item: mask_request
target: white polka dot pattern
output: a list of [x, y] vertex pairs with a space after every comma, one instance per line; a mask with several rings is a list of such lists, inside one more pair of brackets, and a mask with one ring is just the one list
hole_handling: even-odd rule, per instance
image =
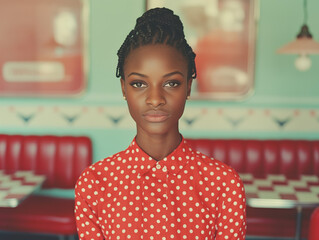
[[124, 151], [95, 163], [84, 171], [78, 181], [75, 190], [75, 212], [79, 237], [81, 240], [102, 239], [233, 239], [245, 239], [246, 227], [246, 218], [245, 195], [243, 185], [237, 173], [226, 165], [191, 149], [184, 139], [175, 151], [160, 161], [155, 161], [139, 148], [134, 139], [129, 147]]

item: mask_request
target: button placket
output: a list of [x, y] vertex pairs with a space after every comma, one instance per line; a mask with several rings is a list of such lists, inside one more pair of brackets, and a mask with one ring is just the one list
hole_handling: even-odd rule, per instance
[[[151, 178], [149, 179], [149, 183], [145, 183], [150, 185], [146, 192], [149, 192], [144, 194], [150, 197], [144, 197], [144, 203], [147, 207], [148, 211], [145, 212], [145, 216], [146, 216], [152, 213], [148, 212], [153, 209], [154, 210], [158, 209], [160, 211], [153, 215], [160, 217], [156, 221], [156, 223], [162, 223], [160, 224], [156, 224], [151, 227], [159, 229], [155, 230], [162, 235], [163, 239], [165, 239], [165, 236], [168, 232], [169, 221], [168, 216], [169, 212], [168, 211], [168, 179], [169, 175], [168, 172], [168, 168], [165, 163], [160, 162], [156, 162], [156, 163], [151, 170]], [[145, 225], [148, 225], [150, 223], [145, 222]], [[151, 194], [148, 193], [151, 191]], [[154, 220], [154, 218], [150, 218]]]
[[149, 240], [151, 236], [156, 237], [159, 233], [163, 238], [168, 232], [168, 209], [167, 205], [168, 203], [167, 188], [168, 190], [167, 181], [167, 174], [163, 172], [163, 166], [157, 163], [153, 168], [151, 172], [146, 174], [144, 183], [143, 194], [143, 227], [148, 229], [152, 229], [150, 232], [144, 233], [144, 237], [149, 238]]
[[169, 208], [168, 210], [169, 200], [168, 195], [169, 187], [168, 189], [169, 176], [167, 172], [167, 168], [165, 165], [163, 168], [163, 172], [167, 173], [165, 181], [163, 185], [164, 190], [164, 194], [163, 196], [165, 200], [163, 204], [163, 208], [165, 211], [165, 215], [163, 215], [163, 217], [165, 221], [164, 229], [166, 234], [168, 234], [168, 230], [169, 224], [168, 220]]

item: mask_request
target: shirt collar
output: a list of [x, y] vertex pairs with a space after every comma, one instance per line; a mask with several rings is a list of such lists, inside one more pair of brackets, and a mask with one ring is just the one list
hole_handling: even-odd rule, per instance
[[187, 143], [183, 136], [182, 141], [174, 151], [160, 161], [157, 161], [151, 157], [140, 148], [136, 142], [135, 137], [129, 146], [125, 151], [127, 161], [131, 168], [135, 169], [139, 175], [143, 175], [149, 171], [153, 168], [158, 168], [164, 170], [169, 174], [177, 175], [184, 167], [189, 161], [194, 159], [194, 152]]

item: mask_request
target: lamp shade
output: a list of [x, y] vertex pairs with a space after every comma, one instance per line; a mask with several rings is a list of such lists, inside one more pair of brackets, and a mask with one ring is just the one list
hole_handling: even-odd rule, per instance
[[297, 38], [293, 41], [285, 45], [279, 49], [278, 48], [277, 53], [282, 54], [319, 54], [319, 43], [312, 39], [313, 38], [305, 37], [300, 37], [302, 38]]
[[301, 28], [300, 32], [295, 40], [285, 45], [279, 49], [278, 48], [277, 53], [282, 54], [298, 54], [302, 55], [307, 54], [319, 54], [319, 43], [317, 42], [313, 39], [308, 27], [305, 23]]

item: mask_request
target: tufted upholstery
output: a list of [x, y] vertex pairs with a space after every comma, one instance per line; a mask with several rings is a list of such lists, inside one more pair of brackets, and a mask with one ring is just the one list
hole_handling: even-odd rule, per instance
[[[13, 172], [17, 170], [33, 170], [35, 173], [45, 175], [47, 178], [44, 184], [43, 188], [52, 188], [73, 189], [78, 178], [83, 169], [92, 164], [92, 146], [91, 141], [88, 137], [80, 136], [54, 136], [0, 135], [0, 168], [8, 172]], [[74, 205], [74, 200], [46, 196], [32, 195], [16, 208], [0, 208], [0, 229], [5, 230], [64, 235], [71, 235], [76, 234], [76, 229], [73, 211]]]
[[[234, 168], [240, 173], [250, 173], [256, 176], [262, 176], [266, 174], [283, 174], [289, 178], [294, 179], [301, 175], [312, 174], [319, 175], [319, 141], [297, 140], [247, 140], [203, 139], [187, 139], [192, 148], [198, 150], [207, 155], [226, 163]], [[248, 226], [247, 235], [263, 236], [293, 237], [295, 233], [295, 228], [296, 210], [292, 209], [267, 209], [251, 208], [247, 207], [247, 222]], [[313, 209], [306, 209], [303, 213], [303, 223], [302, 236], [306, 238], [308, 231], [310, 215]]]

